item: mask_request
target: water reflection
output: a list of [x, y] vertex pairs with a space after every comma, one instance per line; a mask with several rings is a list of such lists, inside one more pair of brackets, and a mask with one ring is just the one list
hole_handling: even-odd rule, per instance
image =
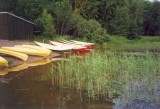
[[100, 102], [90, 102], [84, 94], [83, 96], [76, 90], [70, 90], [66, 88], [61, 88], [57, 86], [54, 86], [52, 82], [53, 80], [52, 74], [48, 73], [50, 70], [50, 66], [53, 64], [51, 63], [45, 65], [33, 67], [29, 67], [28, 69], [14, 72], [11, 72], [6, 75], [2, 76], [0, 76], [0, 109], [112, 109], [112, 104], [108, 103]]
[[48, 63], [52, 62], [52, 59], [48, 58], [43, 58], [45, 59], [38, 60], [31, 62], [27, 62], [13, 67], [9, 68], [0, 69], [0, 76], [2, 76], [8, 74], [8, 72], [14, 72], [24, 70], [30, 67], [39, 66], [40, 65], [44, 65]]

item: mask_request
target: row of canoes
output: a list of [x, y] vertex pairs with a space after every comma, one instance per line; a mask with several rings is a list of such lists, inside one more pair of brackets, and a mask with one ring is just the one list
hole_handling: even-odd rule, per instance
[[[59, 42], [51, 41], [50, 40], [50, 44], [38, 42], [35, 41], [35, 45], [36, 44], [39, 46], [33, 45], [16, 45], [12, 47], [0, 47], [0, 54], [3, 54], [15, 57], [24, 61], [27, 61], [28, 57], [28, 55], [40, 56], [45, 57], [49, 57], [47, 56], [51, 55], [52, 51], [56, 51], [60, 52], [67, 51], [71, 51], [80, 53], [84, 54], [88, 53], [88, 50], [90, 53], [90, 49], [93, 49], [95, 44], [93, 43], [82, 42], [73, 40], [68, 41], [64, 40], [63, 40]], [[8, 61], [1, 56], [0, 57], [0, 66], [8, 66]]]
[[[52, 53], [51, 50], [49, 50], [45, 48], [33, 45], [16, 45], [12, 47], [0, 47], [0, 54], [4, 54], [5, 55], [14, 57], [24, 61], [27, 61], [28, 59], [28, 55], [38, 56], [47, 57]], [[3, 66], [8, 67], [8, 61], [4, 58], [1, 56], [0, 57], [0, 66]]]
[[71, 51], [69, 50], [76, 51], [87, 51], [89, 49], [93, 49], [95, 44], [93, 43], [82, 42], [73, 40], [67, 41], [68, 40], [63, 40], [59, 42], [51, 41], [50, 40], [50, 44], [49, 44], [38, 42], [35, 41], [36, 44], [42, 47], [55, 51]]

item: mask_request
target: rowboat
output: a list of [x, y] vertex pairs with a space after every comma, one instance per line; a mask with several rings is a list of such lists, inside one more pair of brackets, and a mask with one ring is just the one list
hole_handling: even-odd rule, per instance
[[0, 55], [0, 66], [3, 66], [8, 67], [8, 61], [2, 57]]
[[24, 47], [20, 46], [16, 46], [14, 47], [0, 47], [3, 49], [12, 51], [22, 53], [29, 55], [39, 56], [46, 57], [49, 55], [44, 51], [37, 50]]
[[23, 44], [21, 45], [15, 45], [15, 47], [23, 47], [32, 49], [42, 51], [46, 53], [46, 55], [50, 56], [49, 55], [53, 52], [50, 50], [39, 46], [33, 45], [27, 45]]
[[68, 47], [62, 46], [64, 47], [60, 46], [55, 46], [48, 44], [35, 41], [34, 41], [36, 44], [44, 48], [45, 48], [55, 51], [63, 51], [61, 52], [66, 51], [71, 51], [72, 49], [72, 47], [66, 46]]
[[28, 55], [21, 53], [17, 52], [4, 49], [0, 48], [0, 52], [1, 54], [5, 54], [10, 56], [15, 57], [24, 61], [26, 61], [28, 59]]

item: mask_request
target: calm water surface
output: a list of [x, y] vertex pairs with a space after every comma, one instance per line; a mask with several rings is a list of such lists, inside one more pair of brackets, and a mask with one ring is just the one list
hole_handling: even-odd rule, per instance
[[160, 109], [160, 103], [154, 103], [143, 101], [136, 100], [128, 104], [114, 104], [110, 102], [108, 102], [102, 99], [103, 100], [95, 101], [91, 101], [88, 99], [86, 94], [84, 93], [81, 94], [80, 92], [73, 89], [72, 90], [64, 87], [65, 88], [59, 88], [56, 84], [52, 74], [49, 73], [50, 69], [50, 68], [53, 63], [49, 63], [49, 64], [33, 67], [29, 67], [28, 69], [15, 72], [11, 72], [6, 75], [2, 76], [0, 76], [0, 109]]
[[49, 71], [50, 66], [52, 63], [49, 64], [41, 66], [31, 67], [26, 70], [24, 70], [16, 72], [11, 72], [4, 76], [0, 76], [0, 109], [112, 109], [113, 104], [111, 103], [96, 101], [98, 102], [89, 101], [88, 99], [85, 95], [81, 95], [78, 91], [74, 90], [70, 90], [66, 88], [60, 89], [57, 85], [53, 85], [52, 76], [48, 73]]

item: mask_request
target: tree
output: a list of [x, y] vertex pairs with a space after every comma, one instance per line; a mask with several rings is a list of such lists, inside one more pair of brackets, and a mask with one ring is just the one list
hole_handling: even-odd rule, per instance
[[144, 35], [153, 36], [159, 36], [160, 34], [160, 2], [158, 1], [156, 1], [152, 3], [148, 3], [148, 4], [145, 10], [144, 16], [144, 20], [143, 27]]
[[13, 11], [16, 15], [20, 16], [28, 20], [34, 21], [37, 17], [38, 16], [42, 13], [43, 9], [43, 5], [45, 4], [44, 0], [17, 0], [16, 7]]
[[49, 7], [49, 12], [51, 12], [53, 17], [54, 15], [55, 17], [56, 30], [57, 34], [58, 34], [62, 35], [67, 34], [67, 33], [69, 29], [67, 25], [67, 24], [70, 19], [72, 15], [72, 8], [71, 4], [69, 0], [60, 0], [62, 1], [53, 2]]
[[16, 4], [17, 0], [0, 0], [0, 11], [7, 12], [11, 12], [16, 6]]
[[52, 15], [48, 13], [46, 9], [44, 9], [42, 14], [36, 21], [38, 25], [39, 25], [44, 36], [49, 37], [53, 37], [55, 34], [55, 29], [52, 16], [50, 16]]

